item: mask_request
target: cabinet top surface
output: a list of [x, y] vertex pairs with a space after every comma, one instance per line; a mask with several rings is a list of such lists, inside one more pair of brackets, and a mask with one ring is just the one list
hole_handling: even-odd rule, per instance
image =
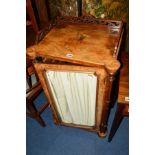
[[105, 65], [108, 67], [114, 68], [118, 68], [119, 64], [119, 63], [114, 56], [114, 52], [117, 50], [121, 35], [120, 28], [112, 27], [106, 25], [78, 23], [61, 23], [54, 27], [44, 38], [41, 42], [36, 45], [35, 46], [35, 50], [36, 56], [41, 56], [58, 60], [61, 60], [74, 63], [86, 65], [90, 65], [101, 66]]

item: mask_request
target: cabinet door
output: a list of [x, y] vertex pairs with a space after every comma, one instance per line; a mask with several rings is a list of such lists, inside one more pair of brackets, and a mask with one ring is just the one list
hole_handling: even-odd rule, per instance
[[36, 63], [35, 68], [38, 74], [39, 78], [41, 82], [46, 95], [49, 101], [57, 123], [72, 125], [76, 126], [92, 128], [100, 126], [102, 113], [104, 106], [105, 78], [106, 80], [107, 75], [106, 71], [102, 68], [89, 67], [69, 65], [46, 64]]

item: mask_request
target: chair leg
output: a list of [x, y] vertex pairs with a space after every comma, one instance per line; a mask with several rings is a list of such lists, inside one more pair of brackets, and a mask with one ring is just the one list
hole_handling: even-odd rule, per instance
[[112, 142], [111, 141], [117, 130], [122, 120], [123, 116], [122, 114], [124, 107], [123, 105], [118, 103], [117, 108], [115, 115], [115, 117], [113, 121], [110, 133], [108, 138], [108, 142]]
[[29, 86], [31, 89], [32, 85], [31, 76], [30, 75], [26, 73], [26, 79]]
[[46, 126], [46, 125], [42, 118], [38, 112], [36, 108], [32, 102], [28, 102], [27, 105], [28, 110], [29, 110], [32, 117], [37, 120], [40, 125], [44, 127]]
[[41, 126], [43, 127], [47, 126], [46, 125], [42, 118], [39, 114], [37, 114], [36, 119]]

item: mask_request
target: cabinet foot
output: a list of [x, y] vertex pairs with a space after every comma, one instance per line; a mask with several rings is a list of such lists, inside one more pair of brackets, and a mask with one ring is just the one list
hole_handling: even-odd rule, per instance
[[107, 136], [107, 130], [104, 132], [98, 131], [98, 136], [101, 138], [103, 138]]

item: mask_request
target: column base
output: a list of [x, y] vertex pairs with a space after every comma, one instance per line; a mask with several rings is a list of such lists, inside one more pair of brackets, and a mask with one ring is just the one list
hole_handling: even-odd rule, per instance
[[107, 130], [104, 132], [98, 131], [98, 136], [101, 138], [105, 138], [107, 135]]

